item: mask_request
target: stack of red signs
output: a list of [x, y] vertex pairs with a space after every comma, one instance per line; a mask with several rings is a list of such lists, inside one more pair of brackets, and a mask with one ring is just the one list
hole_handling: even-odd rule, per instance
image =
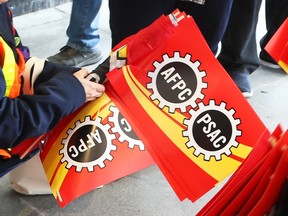
[[[168, 16], [162, 16], [151, 25], [132, 36], [121, 42], [115, 49], [125, 47], [126, 57], [125, 65], [108, 73], [108, 81], [106, 85], [106, 93], [99, 99], [84, 106], [61, 122], [51, 133], [42, 153], [41, 158], [53, 193], [62, 208], [74, 199], [95, 188], [148, 166], [156, 162], [180, 200], [188, 199], [195, 201], [206, 193], [216, 185], [237, 170], [255, 148], [256, 153], [249, 160], [249, 166], [241, 169], [244, 174], [258, 163], [267, 149], [267, 145], [259, 145], [268, 139], [269, 135], [267, 129], [234, 83], [210, 50], [193, 19], [178, 11]], [[149, 153], [145, 151], [146, 147]]]
[[[126, 47], [127, 57], [127, 65], [109, 72], [107, 85], [108, 93], [121, 112], [131, 125], [138, 136], [146, 146], [148, 151], [178, 196], [180, 200], [187, 199], [195, 201], [228, 176], [235, 172], [251, 152], [256, 144], [263, 140], [267, 140], [269, 135], [266, 128], [227, 73], [219, 63], [209, 48], [192, 18], [176, 11], [168, 16], [162, 16], [151, 25], [120, 43], [117, 47]], [[260, 157], [254, 157], [250, 162], [252, 167], [259, 162]]]
[[[267, 215], [277, 209], [277, 211], [283, 211], [278, 207], [278, 203], [282, 202], [280, 194], [285, 185], [287, 178], [288, 172], [287, 168], [288, 164], [288, 147], [287, 143], [288, 139], [288, 131], [283, 135], [281, 128], [279, 126], [271, 136], [268, 143], [259, 143], [248, 158], [225, 185], [208, 203], [197, 215], [213, 216], [216, 215], [237, 215], [242, 216]], [[249, 161], [254, 159], [252, 158], [260, 153], [262, 155], [262, 159], [252, 167], [249, 165]], [[259, 148], [263, 149], [270, 145], [270, 149], [266, 148], [267, 152], [259, 151]], [[278, 215], [285, 215], [288, 211], [277, 214]], [[287, 190], [285, 190], [286, 194], [286, 205], [287, 203]], [[243, 172], [243, 170], [249, 170], [249, 172]]]
[[99, 99], [86, 104], [76, 112], [61, 121], [54, 130], [50, 133], [47, 141], [40, 155], [52, 192], [60, 206], [63, 207], [80, 196], [102, 185], [104, 185], [154, 164], [154, 162], [148, 153], [144, 145], [139, 139], [127, 121], [120, 112], [107, 94], [105, 94]]
[[271, 56], [287, 74], [288, 72], [288, 17], [279, 28], [273, 36], [265, 47], [265, 49]]

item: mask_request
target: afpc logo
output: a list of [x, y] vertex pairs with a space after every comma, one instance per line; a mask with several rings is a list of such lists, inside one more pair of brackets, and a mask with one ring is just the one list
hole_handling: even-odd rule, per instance
[[83, 122], [77, 121], [74, 128], [71, 128], [66, 132], [68, 136], [62, 140], [63, 148], [59, 151], [62, 156], [61, 161], [62, 163], [67, 162], [66, 168], [69, 169], [74, 166], [76, 168], [76, 172], [81, 172], [82, 168], [87, 168], [88, 172], [93, 172], [95, 166], [99, 166], [100, 168], [104, 168], [106, 160], [112, 161], [113, 158], [111, 154], [110, 154], [112, 150], [116, 150], [116, 146], [112, 142], [113, 139], [115, 139], [115, 135], [109, 133], [110, 126], [109, 124], [103, 125], [101, 122], [101, 118], [97, 116], [96, 120], [91, 120], [90, 116], [86, 116], [85, 120]]
[[112, 127], [112, 131], [113, 133], [117, 133], [120, 135], [119, 136], [118, 140], [122, 143], [126, 141], [127, 143], [128, 141], [128, 147], [132, 149], [134, 149], [136, 145], [137, 146], [139, 147], [139, 150], [143, 151], [145, 150], [145, 146], [135, 133], [132, 128], [128, 121], [127, 121], [119, 111], [117, 107], [113, 106], [110, 106], [109, 109], [113, 114], [113, 116], [108, 118], [110, 123], [111, 121], [114, 125], [114, 127]]
[[205, 106], [203, 103], [199, 103], [199, 109], [196, 111], [191, 109], [190, 111], [191, 119], [184, 119], [184, 123], [187, 127], [187, 130], [183, 131], [183, 136], [188, 138], [189, 140], [186, 144], [187, 148], [194, 148], [194, 155], [198, 157], [200, 154], [204, 154], [204, 160], [209, 161], [214, 156], [217, 162], [222, 159], [222, 155], [224, 154], [228, 156], [231, 155], [231, 148], [233, 147], [237, 148], [239, 144], [236, 140], [238, 136], [241, 136], [242, 132], [238, 128], [239, 123], [240, 125], [240, 120], [234, 118], [235, 109], [226, 110], [226, 105], [223, 101], [220, 105], [216, 105], [214, 100], [211, 100], [209, 105]]
[[180, 109], [183, 113], [186, 111], [188, 106], [196, 107], [196, 99], [203, 99], [202, 89], [207, 88], [207, 83], [203, 82], [203, 77], [207, 76], [205, 71], [199, 71], [200, 61], [191, 62], [191, 54], [186, 54], [185, 57], [181, 57], [179, 52], [175, 52], [173, 57], [169, 57], [167, 54], [163, 55], [163, 61], [161, 62], [155, 61], [153, 64], [156, 70], [148, 72], [148, 76], [151, 78], [151, 82], [147, 84], [147, 89], [151, 89], [153, 93], [149, 96], [153, 100], [159, 100], [158, 108], [162, 109], [166, 106], [169, 110], [170, 113], [174, 113], [176, 109]]

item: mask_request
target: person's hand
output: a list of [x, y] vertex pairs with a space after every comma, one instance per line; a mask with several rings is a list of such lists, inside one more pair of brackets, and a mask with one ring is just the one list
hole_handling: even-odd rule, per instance
[[0, 4], [7, 2], [9, 0], [0, 0]]
[[85, 91], [86, 95], [86, 101], [90, 101], [95, 99], [101, 96], [105, 90], [105, 89], [104, 85], [96, 83], [91, 81], [87, 78], [88, 72], [88, 70], [86, 69], [82, 69], [74, 73], [74, 75], [81, 83]]

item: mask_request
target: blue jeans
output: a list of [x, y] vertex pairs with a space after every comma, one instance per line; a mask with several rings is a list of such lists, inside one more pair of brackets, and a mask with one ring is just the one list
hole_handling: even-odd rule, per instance
[[73, 0], [72, 10], [69, 25], [67, 29], [66, 33], [69, 39], [68, 40], [67, 45], [71, 47], [80, 51], [89, 52], [93, 52], [99, 48], [100, 35], [98, 31], [99, 21], [99, 11], [103, 0]]

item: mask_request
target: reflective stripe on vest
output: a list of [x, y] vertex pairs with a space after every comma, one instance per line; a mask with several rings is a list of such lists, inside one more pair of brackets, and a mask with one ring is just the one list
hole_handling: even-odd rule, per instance
[[13, 98], [17, 97], [20, 93], [21, 82], [21, 78], [20, 77], [24, 69], [25, 63], [25, 61], [23, 55], [17, 48], [16, 51], [19, 57], [19, 61], [18, 66], [15, 60], [14, 54], [12, 50], [0, 35], [0, 55], [2, 56], [3, 60], [2, 70], [4, 75], [6, 86], [5, 96], [12, 98]]
[[[18, 55], [19, 61], [18, 66], [15, 60], [14, 54], [12, 50], [9, 45], [5, 42], [3, 38], [0, 36], [0, 54], [2, 62], [1, 61], [2, 65], [1, 65], [3, 73], [5, 79], [6, 87], [5, 95], [3, 95], [10, 98], [14, 98], [17, 97], [20, 93], [21, 82], [21, 78], [20, 77], [23, 72], [25, 65], [25, 61], [23, 55], [17, 48], [16, 51]], [[10, 150], [0, 149], [0, 156], [5, 159], [9, 159], [12, 155]]]
[[0, 155], [1, 157], [2, 155], [3, 159], [8, 159], [12, 157], [11, 153], [10, 152], [10, 151], [2, 149], [0, 149]]

